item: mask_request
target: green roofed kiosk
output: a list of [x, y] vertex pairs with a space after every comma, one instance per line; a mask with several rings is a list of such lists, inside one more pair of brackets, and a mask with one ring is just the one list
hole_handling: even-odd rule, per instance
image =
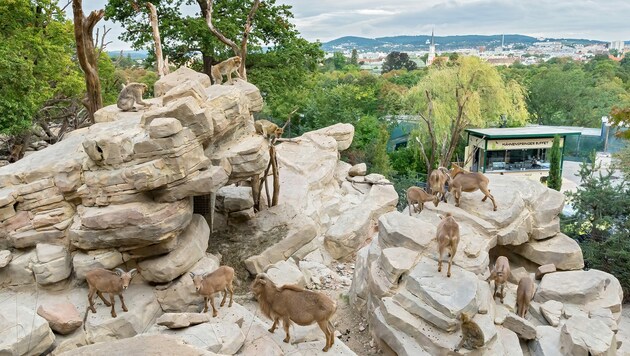
[[580, 128], [572, 129], [564, 127], [542, 126], [526, 126], [528, 127], [511, 128], [466, 129], [467, 135], [467, 145], [465, 149], [466, 162], [464, 167], [471, 171], [487, 173], [532, 175], [547, 176], [550, 167], [549, 160], [549, 152], [552, 146], [554, 136], [560, 136], [560, 145], [562, 149], [562, 155], [564, 159], [564, 143], [568, 136], [581, 135]]

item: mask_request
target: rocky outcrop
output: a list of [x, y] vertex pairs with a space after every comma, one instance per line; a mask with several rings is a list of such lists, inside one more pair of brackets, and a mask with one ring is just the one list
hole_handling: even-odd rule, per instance
[[18, 306], [16, 309], [4, 308], [0, 309], [0, 323], [3, 327], [0, 330], [0, 354], [13, 355], [38, 355], [42, 354], [51, 347], [56, 339], [47, 321], [33, 311], [23, 306]]
[[[450, 354], [462, 337], [458, 316], [465, 312], [480, 329], [483, 346], [474, 352], [481, 354], [528, 354], [529, 350], [521, 350], [517, 339], [525, 340], [525, 345], [537, 355], [567, 354], [585, 349], [578, 341], [585, 338], [567, 322], [573, 318], [589, 318], [599, 321], [607, 342], [603, 346], [587, 340], [589, 350], [611, 350], [609, 336], [618, 320], [622, 295], [617, 278], [597, 270], [581, 271], [584, 265], [581, 250], [576, 242], [559, 232], [558, 215], [563, 205], [563, 196], [532, 180], [515, 177], [491, 175], [489, 185], [500, 209], [493, 211], [489, 201], [481, 202], [482, 193], [463, 193], [460, 208], [455, 207], [450, 196], [448, 203], [436, 207], [429, 203], [421, 213], [409, 216], [407, 211], [383, 214], [378, 221], [378, 233], [373, 235], [371, 243], [358, 251], [353, 281], [349, 294], [351, 305], [366, 313], [375, 338], [399, 355], [424, 354]], [[460, 226], [460, 239], [450, 278], [437, 271], [437, 253], [436, 228], [443, 213], [451, 213]], [[503, 304], [493, 297], [487, 282], [491, 260], [502, 254], [509, 258], [512, 271]], [[516, 285], [521, 278], [533, 278], [535, 271], [541, 280], [526, 318], [516, 316]], [[543, 325], [550, 325], [554, 332], [549, 332]], [[561, 330], [572, 336], [561, 336]], [[368, 176], [352, 178], [367, 180]]]
[[63, 335], [70, 334], [82, 325], [82, 319], [73, 303], [65, 302], [67, 303], [62, 303], [47, 305], [41, 305], [37, 310], [37, 314], [42, 317], [48, 322], [51, 329], [56, 332]]
[[78, 356], [87, 354], [97, 356], [105, 356], [115, 354], [133, 354], [137, 355], [141, 354], [162, 355], [195, 356], [212, 356], [217, 354], [188, 344], [176, 337], [161, 335], [138, 335], [140, 336], [103, 343], [97, 343], [61, 353], [58, 355], [69, 356]]

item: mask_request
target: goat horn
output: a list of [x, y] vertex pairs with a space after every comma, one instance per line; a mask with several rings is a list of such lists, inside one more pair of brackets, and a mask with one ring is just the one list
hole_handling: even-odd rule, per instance
[[190, 278], [194, 278], [195, 275], [194, 272], [189, 272], [189, 275], [192, 277]]
[[122, 274], [126, 272], [120, 268], [116, 268], [115, 270], [118, 275], [121, 275]]
[[127, 273], [134, 274], [132, 273], [137, 272], [137, 269], [135, 268], [131, 270]]

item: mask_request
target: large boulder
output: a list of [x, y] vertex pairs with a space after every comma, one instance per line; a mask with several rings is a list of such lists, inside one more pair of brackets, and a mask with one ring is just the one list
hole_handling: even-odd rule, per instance
[[156, 97], [162, 96], [168, 92], [171, 89], [179, 85], [188, 81], [194, 81], [204, 87], [208, 87], [212, 84], [208, 74], [200, 73], [186, 67], [180, 67], [180, 68], [156, 81], [154, 85], [154, 93]]
[[48, 321], [50, 328], [54, 331], [62, 335], [70, 334], [82, 325], [82, 318], [73, 303], [65, 302], [63, 303], [45, 305], [40, 305], [37, 310], [37, 314]]
[[123, 257], [121, 253], [114, 249], [109, 249], [107, 250], [96, 250], [88, 251], [85, 253], [77, 251], [73, 257], [73, 266], [77, 278], [81, 279], [85, 279], [86, 273], [93, 269], [97, 268], [112, 269], [122, 264], [123, 262]]
[[205, 255], [205, 251], [207, 250], [210, 233], [208, 224], [203, 216], [195, 214], [187, 228], [183, 231], [178, 240], [178, 247], [166, 255], [142, 261], [137, 264], [141, 270], [143, 278], [148, 281], [160, 283], [169, 282], [180, 276], [186, 272]]
[[59, 356], [72, 356], [91, 355], [95, 356], [122, 355], [145, 355], [168, 356], [172, 355], [185, 356], [201, 356], [199, 355], [211, 356], [216, 355], [215, 353], [187, 344], [182, 340], [173, 336], [161, 335], [139, 335], [139, 336], [107, 342], [98, 343], [82, 347], [59, 354]]
[[532, 241], [519, 246], [515, 250], [516, 253], [536, 263], [541, 265], [553, 263], [558, 270], [578, 270], [584, 268], [584, 262], [581, 249], [575, 240], [561, 233], [559, 233], [553, 237], [544, 240]]
[[575, 316], [567, 320], [561, 330], [560, 338], [561, 350], [563, 354], [581, 356], [594, 355], [592, 356], [615, 355], [617, 346], [615, 335], [603, 322], [582, 317]]
[[613, 313], [621, 311], [621, 305], [623, 297], [623, 293], [618, 280], [613, 276], [605, 272], [592, 269], [587, 271], [573, 271], [557, 272], [545, 275], [542, 280], [535, 295], [535, 300], [539, 302], [545, 302], [549, 300], [555, 300], [564, 303], [583, 305], [588, 309], [592, 309], [602, 307], [610, 309]]
[[23, 306], [19, 306], [16, 308], [1, 308], [0, 311], [0, 343], [0, 354], [5, 355], [37, 355], [44, 354], [54, 343], [55, 337], [46, 320], [28, 308]]
[[41, 285], [46, 285], [61, 281], [69, 277], [71, 273], [71, 259], [68, 251], [64, 246], [39, 243], [36, 248], [37, 261], [33, 265], [33, 270], [37, 283]]

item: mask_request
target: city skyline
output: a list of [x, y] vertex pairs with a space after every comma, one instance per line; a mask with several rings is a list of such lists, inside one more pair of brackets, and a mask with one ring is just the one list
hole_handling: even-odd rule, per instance
[[[402, 35], [429, 35], [434, 28], [437, 36], [463, 35], [523, 34], [535, 37], [568, 38], [582, 38], [609, 42], [618, 40], [630, 41], [630, 28], [625, 17], [630, 11], [630, 2], [623, 0], [610, 0], [606, 1], [580, 0], [567, 1], [533, 0], [525, 4], [519, 0], [428, 0], [421, 3], [415, 0], [391, 0], [387, 2], [372, 0], [353, 0], [339, 1], [323, 0], [313, 3], [300, 0], [280, 0], [276, 3], [291, 5], [294, 16], [293, 22], [304, 38], [310, 41], [318, 40], [325, 42], [344, 36], [357, 36], [371, 38]], [[99, 27], [105, 24], [110, 29], [109, 40], [113, 41], [107, 48], [112, 51], [132, 49], [130, 45], [117, 39], [124, 30], [119, 24], [101, 20]], [[83, 4], [85, 12], [105, 7], [107, 0], [97, 0]], [[182, 11], [192, 16], [199, 10], [194, 6], [187, 6]], [[68, 17], [72, 17], [72, 9], [68, 8]]]

